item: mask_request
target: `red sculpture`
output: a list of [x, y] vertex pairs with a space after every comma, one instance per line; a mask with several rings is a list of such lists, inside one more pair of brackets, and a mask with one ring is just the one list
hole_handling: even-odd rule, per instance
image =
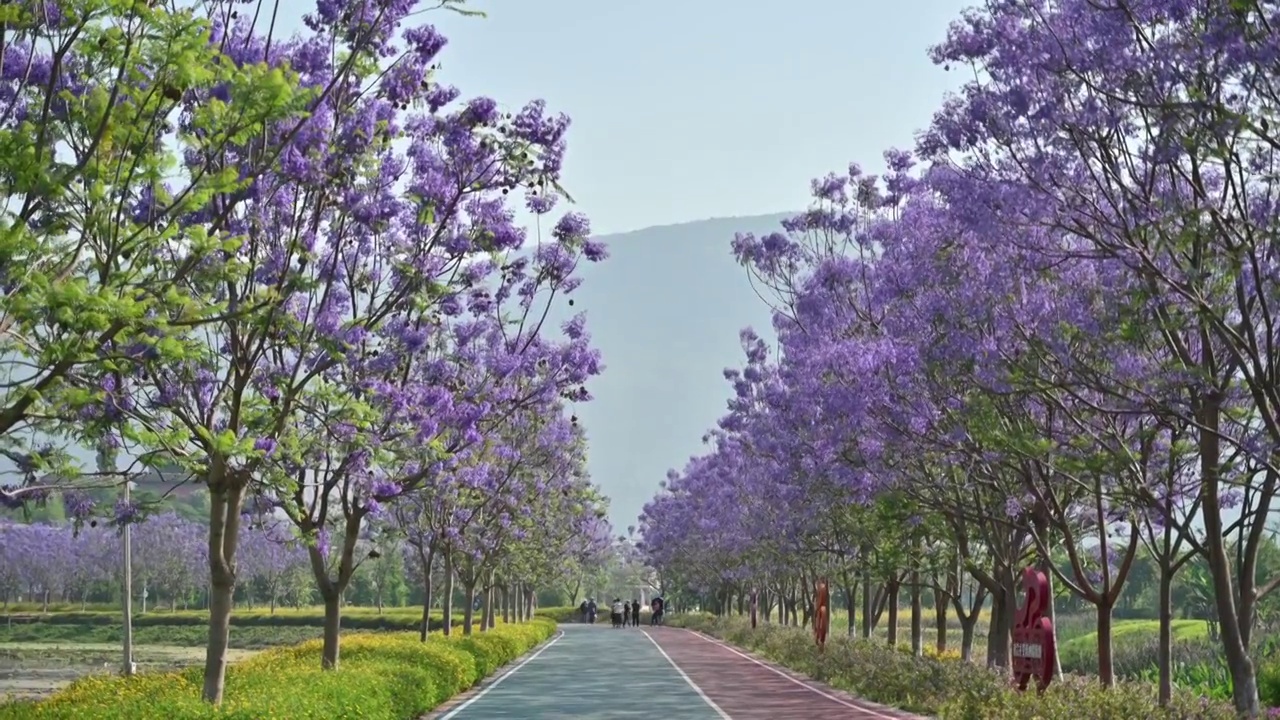
[[815, 612], [813, 620], [815, 638], [820, 652], [825, 649], [825, 643], [828, 635], [830, 618], [829, 601], [830, 600], [828, 582], [825, 578], [819, 578], [815, 584]]
[[1051, 601], [1048, 578], [1044, 573], [1033, 568], [1026, 568], [1023, 574], [1023, 585], [1026, 596], [1025, 603], [1018, 611], [1012, 634], [1012, 670], [1018, 691], [1025, 690], [1031, 678], [1036, 677], [1038, 691], [1042, 692], [1053, 681], [1056, 649], [1054, 631], [1052, 621], [1044, 615]]
[[750, 596], [750, 616], [751, 626], [754, 630], [757, 626], [758, 606], [758, 590], [752, 589]]

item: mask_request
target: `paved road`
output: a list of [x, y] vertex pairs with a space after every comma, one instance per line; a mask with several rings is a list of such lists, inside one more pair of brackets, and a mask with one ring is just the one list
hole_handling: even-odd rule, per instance
[[691, 632], [669, 628], [637, 628], [616, 629], [606, 626], [565, 625], [552, 641], [476, 691], [429, 716], [433, 720], [602, 720], [633, 718], [673, 720], [799, 720], [816, 717], [849, 720], [903, 720], [914, 716], [863, 703], [830, 689], [790, 675], [710, 638]]

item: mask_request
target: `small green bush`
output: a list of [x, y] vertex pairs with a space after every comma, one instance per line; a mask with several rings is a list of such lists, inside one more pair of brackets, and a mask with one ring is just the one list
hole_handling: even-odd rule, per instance
[[343, 637], [340, 668], [336, 671], [320, 670], [321, 640], [312, 640], [296, 646], [268, 650], [229, 668], [223, 706], [215, 709], [200, 702], [201, 667], [175, 673], [146, 674], [130, 678], [93, 676], [78, 680], [45, 701], [0, 704], [0, 720], [116, 720], [124, 718], [164, 718], [168, 720], [265, 720], [279, 717], [300, 720], [335, 720], [343, 718], [398, 720], [420, 716], [550, 637], [556, 627], [550, 620], [538, 619], [528, 623], [501, 625], [490, 631], [469, 636], [432, 636], [425, 644], [413, 633], [355, 634]]
[[830, 636], [825, 653], [818, 653], [810, 631], [766, 623], [753, 630], [745, 619], [686, 614], [669, 617], [669, 625], [697, 630], [749, 650], [776, 663], [867, 700], [947, 720], [1142, 720], [1234, 720], [1236, 716], [1229, 703], [1205, 699], [1186, 691], [1178, 693], [1169, 707], [1159, 708], [1153, 685], [1128, 681], [1108, 690], [1100, 687], [1095, 679], [1073, 676], [1053, 685], [1043, 694], [1014, 692], [1007, 675], [950, 657], [916, 657], [903, 648], [836, 635]]

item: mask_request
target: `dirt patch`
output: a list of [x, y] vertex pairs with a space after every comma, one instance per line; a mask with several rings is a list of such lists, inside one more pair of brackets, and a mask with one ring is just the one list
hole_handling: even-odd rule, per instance
[[[0, 647], [0, 697], [40, 698], [47, 695], [81, 677], [93, 674], [113, 674], [119, 672], [122, 651], [116, 644], [3, 643]], [[135, 647], [134, 658], [140, 672], [170, 671], [202, 663], [204, 658], [204, 648], [169, 646], [144, 646]], [[232, 663], [252, 656], [257, 651], [247, 650], [229, 650], [228, 658]]]

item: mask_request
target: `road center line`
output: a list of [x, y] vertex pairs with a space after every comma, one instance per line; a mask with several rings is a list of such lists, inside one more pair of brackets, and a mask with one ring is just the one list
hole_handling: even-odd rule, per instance
[[732, 720], [731, 716], [729, 715], [719, 706], [688, 676], [653, 638], [648, 631], [642, 630], [642, 632], [645, 636], [654, 646], [680, 676], [697, 694], [703, 701], [719, 715], [722, 720]]
[[440, 720], [450, 720], [483, 697], [502, 682], [513, 675], [564, 637], [564, 631], [560, 631], [558, 635], [524, 660], [497, 678], [491, 683], [483, 688], [476, 694], [440, 718]]
[[823, 697], [847, 707], [882, 720], [899, 720], [891, 716], [886, 715], [864, 706], [852, 703], [799, 680], [792, 676], [756, 659], [717, 639], [689, 629], [682, 629], [705, 641], [716, 645], [777, 675], [797, 685]]

